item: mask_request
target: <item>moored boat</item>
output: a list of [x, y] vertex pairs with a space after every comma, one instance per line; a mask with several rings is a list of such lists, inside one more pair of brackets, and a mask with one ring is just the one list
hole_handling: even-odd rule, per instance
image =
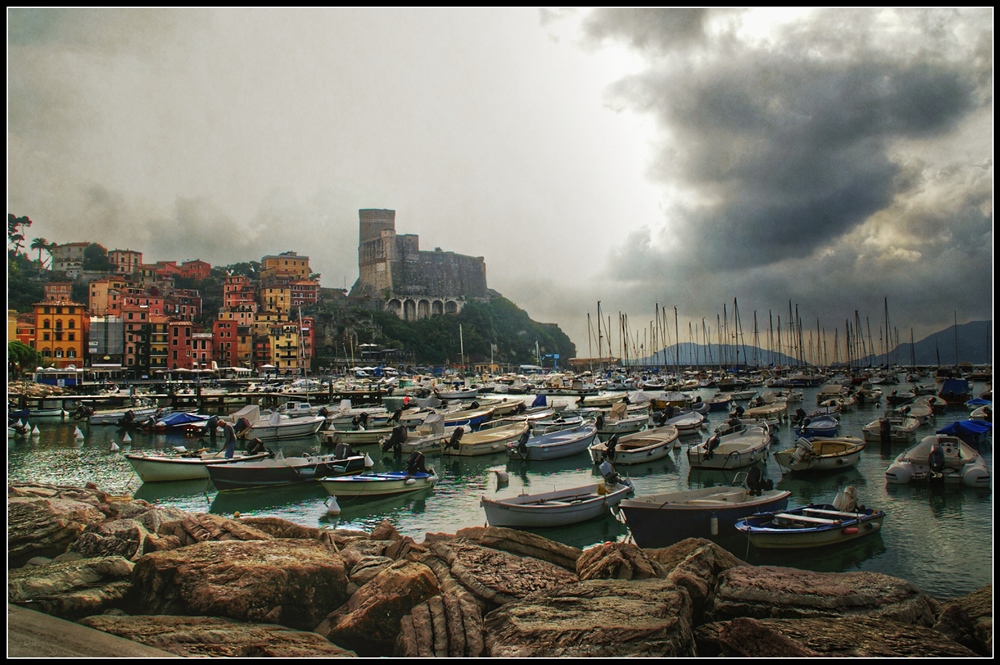
[[360, 497], [397, 495], [431, 488], [436, 484], [438, 477], [432, 468], [425, 472], [391, 471], [387, 472], [355, 474], [321, 478], [318, 480], [331, 497]]
[[885, 471], [886, 482], [890, 484], [901, 484], [925, 482], [950, 484], [978, 488], [990, 488], [991, 473], [984, 459], [977, 450], [956, 436], [939, 434], [924, 437], [919, 443], [897, 456]]
[[657, 548], [666, 547], [689, 537], [712, 539], [736, 535], [735, 522], [756, 512], [782, 510], [787, 507], [790, 491], [773, 489], [771, 481], [762, 481], [759, 467], [753, 467], [750, 473], [740, 473], [732, 486], [721, 486], [636, 496], [619, 502], [619, 510], [629, 528], [633, 539], [640, 548]]
[[766, 457], [771, 442], [770, 427], [766, 426], [745, 427], [724, 435], [715, 434], [699, 444], [689, 446], [686, 452], [688, 461], [692, 468], [738, 469], [750, 466]]
[[604, 482], [559, 490], [492, 499], [482, 496], [479, 502], [485, 512], [488, 524], [495, 527], [532, 528], [564, 526], [588, 521], [602, 516], [618, 505], [620, 501], [635, 492], [631, 481], [617, 476], [611, 469], [611, 481], [606, 478]]
[[208, 465], [209, 478], [219, 491], [228, 490], [280, 486], [314, 481], [319, 478], [360, 472], [374, 465], [369, 455], [354, 455], [342, 458], [334, 454], [316, 455], [305, 454], [293, 457], [285, 457], [279, 453], [276, 457], [224, 465]]
[[677, 441], [679, 433], [675, 426], [667, 425], [666, 426], [648, 429], [621, 437], [614, 435], [606, 441], [595, 441], [588, 450], [594, 463], [599, 464], [607, 460], [617, 465], [630, 465], [650, 462], [667, 457]]
[[914, 441], [916, 437], [916, 431], [920, 425], [919, 420], [906, 416], [883, 415], [879, 418], [866, 424], [862, 429], [862, 436], [866, 442], [874, 442], [909, 443]]
[[831, 415], [822, 415], [820, 416], [806, 417], [801, 422], [794, 426], [796, 436], [810, 439], [816, 437], [833, 437], [838, 434], [839, 424], [839, 420], [835, 417]]
[[837, 471], [855, 467], [860, 459], [861, 454], [867, 445], [865, 441], [858, 437], [843, 437], [819, 438], [812, 439], [799, 438], [792, 448], [774, 452], [774, 458], [782, 469], [791, 472], [812, 472]]
[[597, 429], [592, 423], [530, 436], [521, 435], [518, 440], [507, 444], [507, 452], [509, 457], [517, 459], [532, 460], [545, 460], [563, 458], [582, 453], [597, 439]]
[[750, 544], [763, 549], [799, 549], [831, 546], [876, 534], [880, 531], [885, 517], [885, 512], [879, 509], [857, 506], [855, 500], [840, 501], [841, 497], [855, 493], [855, 488], [849, 485], [833, 504], [815, 504], [771, 512], [762, 512], [745, 517], [735, 522], [735, 529], [747, 536]]
[[452, 436], [445, 444], [442, 450], [443, 454], [449, 456], [475, 456], [492, 454], [506, 451], [508, 443], [516, 441], [524, 434], [529, 432], [528, 422], [517, 422], [509, 425], [470, 432], [466, 432], [460, 427], [456, 429]]
[[198, 452], [187, 455], [183, 454], [169, 455], [157, 452], [142, 452], [126, 453], [125, 457], [143, 482], [160, 482], [205, 479], [210, 477], [207, 469], [208, 465], [227, 464], [248, 461], [261, 460], [269, 456], [266, 452], [253, 455], [237, 453], [231, 458], [224, 458], [224, 449], [217, 452]]

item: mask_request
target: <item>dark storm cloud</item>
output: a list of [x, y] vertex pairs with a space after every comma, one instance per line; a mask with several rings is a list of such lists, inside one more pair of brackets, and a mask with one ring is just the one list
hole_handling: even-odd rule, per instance
[[596, 41], [622, 39], [634, 48], [667, 51], [686, 47], [704, 38], [704, 25], [710, 11], [703, 8], [605, 8], [596, 10], [585, 19], [582, 27], [587, 37]]
[[807, 254], [846, 233], [889, 204], [899, 194], [900, 166], [891, 158], [892, 141], [941, 135], [978, 106], [974, 83], [962, 68], [941, 63], [905, 63], [870, 59], [863, 62], [806, 62], [779, 54], [746, 53], [747, 57], [727, 58], [693, 71], [687, 66], [666, 66], [613, 86], [612, 94], [630, 107], [656, 115], [669, 136], [652, 170], [657, 177], [700, 193], [708, 203], [673, 210], [667, 225], [680, 242], [704, 259], [737, 268], [776, 261], [789, 254]]

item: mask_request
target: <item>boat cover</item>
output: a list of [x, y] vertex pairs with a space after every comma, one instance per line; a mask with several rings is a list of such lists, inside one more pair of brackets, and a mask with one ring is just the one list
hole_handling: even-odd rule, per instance
[[961, 420], [953, 423], [937, 431], [936, 433], [955, 436], [967, 441], [967, 437], [974, 439], [990, 431], [992, 427], [992, 423], [987, 421], [979, 420]]

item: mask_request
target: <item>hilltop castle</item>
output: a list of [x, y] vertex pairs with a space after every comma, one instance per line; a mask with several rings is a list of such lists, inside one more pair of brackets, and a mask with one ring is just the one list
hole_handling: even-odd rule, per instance
[[420, 251], [419, 236], [412, 234], [397, 234], [395, 227], [395, 211], [384, 209], [360, 209], [359, 262], [359, 278], [350, 291], [349, 298], [382, 302], [385, 310], [393, 312], [403, 320], [411, 321], [436, 315], [458, 313], [468, 301], [489, 301], [491, 294], [487, 287], [484, 258], [463, 255], [437, 248], [433, 251]]

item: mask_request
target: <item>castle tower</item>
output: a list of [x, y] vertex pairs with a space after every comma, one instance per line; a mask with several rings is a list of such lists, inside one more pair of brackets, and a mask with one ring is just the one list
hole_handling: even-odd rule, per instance
[[370, 285], [377, 291], [393, 288], [392, 268], [392, 262], [396, 255], [395, 211], [386, 209], [359, 209], [359, 282]]

